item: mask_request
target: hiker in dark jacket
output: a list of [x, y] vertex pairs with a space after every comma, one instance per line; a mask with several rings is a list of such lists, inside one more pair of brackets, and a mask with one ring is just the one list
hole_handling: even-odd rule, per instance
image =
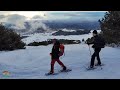
[[54, 72], [54, 65], [57, 60], [58, 64], [62, 66], [64, 71], [65, 69], [66, 71], [66, 66], [59, 60], [60, 54], [60, 49], [59, 51], [60, 46], [60, 42], [55, 39], [54, 38], [53, 45], [54, 43], [52, 50], [51, 54], [50, 52], [51, 58], [51, 67], [50, 74], [53, 74]]
[[95, 57], [97, 57], [98, 63], [95, 65], [101, 65], [101, 62], [99, 54], [101, 50], [101, 48], [104, 48], [105, 44], [105, 42], [103, 38], [99, 36], [98, 35], [97, 31], [95, 29], [93, 32], [93, 41], [91, 42], [87, 42], [88, 45], [93, 44], [92, 48], [94, 48], [94, 52], [92, 56], [91, 57], [90, 69], [91, 68], [95, 67], [94, 66]]

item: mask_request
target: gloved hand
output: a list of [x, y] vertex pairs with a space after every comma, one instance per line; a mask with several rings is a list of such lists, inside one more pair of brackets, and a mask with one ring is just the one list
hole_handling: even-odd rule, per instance
[[86, 43], [89, 45], [90, 45], [90, 43]]
[[94, 44], [92, 47], [93, 48], [95, 48]]
[[52, 55], [52, 53], [49, 54]]

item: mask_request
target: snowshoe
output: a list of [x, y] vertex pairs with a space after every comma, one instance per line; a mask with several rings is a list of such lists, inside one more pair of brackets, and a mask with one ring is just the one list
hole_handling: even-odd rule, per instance
[[95, 64], [95, 66], [104, 66], [104, 64]]
[[62, 69], [64, 70], [60, 70], [60, 72], [69, 72], [73, 70], [71, 69], [64, 69], [66, 70]]
[[86, 70], [93, 70], [97, 68], [94, 67], [87, 67]]
[[57, 75], [59, 73], [54, 73], [48, 72], [50, 73], [45, 73], [46, 76], [51, 75]]

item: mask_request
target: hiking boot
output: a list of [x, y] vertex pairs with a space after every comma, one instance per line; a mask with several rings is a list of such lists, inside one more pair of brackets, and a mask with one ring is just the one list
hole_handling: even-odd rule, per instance
[[49, 74], [53, 74], [55, 72], [51, 71], [50, 70]]
[[90, 66], [90, 68], [93, 68], [93, 66]]
[[102, 64], [97, 64], [94, 66], [102, 66]]
[[92, 66], [87, 67], [89, 68], [85, 68], [88, 70], [93, 70], [95, 68]]
[[63, 70], [66, 70], [66, 67], [64, 65]]

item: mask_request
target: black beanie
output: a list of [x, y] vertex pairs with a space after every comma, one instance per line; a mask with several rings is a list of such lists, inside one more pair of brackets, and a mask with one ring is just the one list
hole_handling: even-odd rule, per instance
[[97, 30], [94, 30], [93, 33], [96, 34], [97, 34]]

